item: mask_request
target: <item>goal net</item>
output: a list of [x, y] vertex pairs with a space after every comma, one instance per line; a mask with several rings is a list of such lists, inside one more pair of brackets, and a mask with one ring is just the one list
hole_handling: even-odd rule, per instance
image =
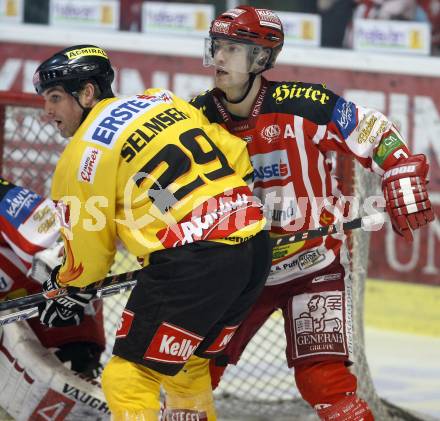
[[[284, 335], [283, 320], [280, 313], [274, 313], [248, 346], [239, 364], [235, 367], [229, 367], [215, 395], [219, 414], [224, 418], [263, 420], [274, 419], [279, 420], [313, 420], [317, 419], [309, 407], [301, 399], [295, 387], [292, 372], [287, 368], [284, 355], [286, 345]], [[58, 158], [66, 143], [44, 116], [40, 99], [34, 95], [24, 94], [0, 93], [0, 117], [1, 175], [12, 182], [30, 189], [44, 196], [49, 196], [51, 178]], [[388, 419], [416, 420], [417, 418], [379, 399], [375, 391], [365, 355], [363, 324], [364, 283], [367, 270], [369, 235], [361, 229], [351, 232], [350, 245], [352, 257], [355, 355], [357, 363], [354, 368], [358, 378], [359, 394], [369, 402], [378, 420], [384, 421]], [[376, 177], [366, 175], [366, 171], [359, 171], [348, 159], [338, 168], [345, 181], [360, 200], [376, 191], [378, 181]], [[117, 324], [128, 295], [121, 294], [105, 299], [104, 311], [107, 340], [107, 348], [103, 356], [103, 364], [107, 361], [110, 355]], [[117, 255], [112, 270], [114, 274], [133, 270], [138, 267], [135, 259], [129, 256], [121, 250]]]

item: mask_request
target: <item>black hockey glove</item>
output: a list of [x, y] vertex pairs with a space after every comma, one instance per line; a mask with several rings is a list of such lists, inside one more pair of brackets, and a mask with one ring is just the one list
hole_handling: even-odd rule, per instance
[[[55, 300], [48, 300], [38, 306], [41, 323], [49, 327], [62, 327], [79, 325], [83, 319], [84, 315], [84, 310], [94, 296], [94, 293], [79, 293], [72, 296], [61, 297]], [[56, 266], [52, 272], [48, 280], [43, 283], [43, 291], [49, 291], [61, 288], [57, 281], [57, 276], [61, 266]]]

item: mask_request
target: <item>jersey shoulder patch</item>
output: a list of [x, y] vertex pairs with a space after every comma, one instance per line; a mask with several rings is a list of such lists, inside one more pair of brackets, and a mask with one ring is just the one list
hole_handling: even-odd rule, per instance
[[0, 215], [16, 228], [23, 224], [36, 208], [43, 200], [41, 196], [27, 189], [16, 186], [13, 186], [13, 188], [8, 190], [3, 196], [0, 201]]

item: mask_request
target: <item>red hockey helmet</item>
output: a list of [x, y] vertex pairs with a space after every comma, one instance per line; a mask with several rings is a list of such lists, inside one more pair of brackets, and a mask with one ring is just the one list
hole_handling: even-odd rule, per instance
[[[265, 49], [270, 49], [271, 53], [269, 58], [266, 62], [263, 71], [273, 67], [277, 56], [281, 50], [284, 40], [284, 35], [282, 23], [278, 16], [272, 11], [268, 9], [262, 9], [249, 6], [238, 6], [237, 8], [231, 9], [221, 14], [212, 22], [209, 33], [211, 40], [222, 38], [241, 43], [257, 45]], [[211, 55], [215, 54], [212, 48]]]

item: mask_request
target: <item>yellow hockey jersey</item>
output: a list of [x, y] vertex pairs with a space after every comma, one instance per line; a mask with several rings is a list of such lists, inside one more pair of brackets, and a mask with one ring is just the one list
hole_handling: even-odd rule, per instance
[[123, 242], [128, 251], [148, 262], [149, 253], [162, 249], [180, 246], [200, 240], [220, 241], [231, 245], [243, 241], [262, 230], [265, 222], [258, 200], [253, 197], [244, 179], [252, 176], [253, 171], [244, 141], [230, 134], [217, 124], [210, 124], [201, 112], [169, 91], [150, 88], [141, 95], [102, 100], [92, 109], [63, 152], [56, 167], [52, 188], [52, 197], [57, 203], [65, 246], [65, 261], [59, 273], [59, 283], [82, 287], [105, 277], [114, 259], [117, 238]]

